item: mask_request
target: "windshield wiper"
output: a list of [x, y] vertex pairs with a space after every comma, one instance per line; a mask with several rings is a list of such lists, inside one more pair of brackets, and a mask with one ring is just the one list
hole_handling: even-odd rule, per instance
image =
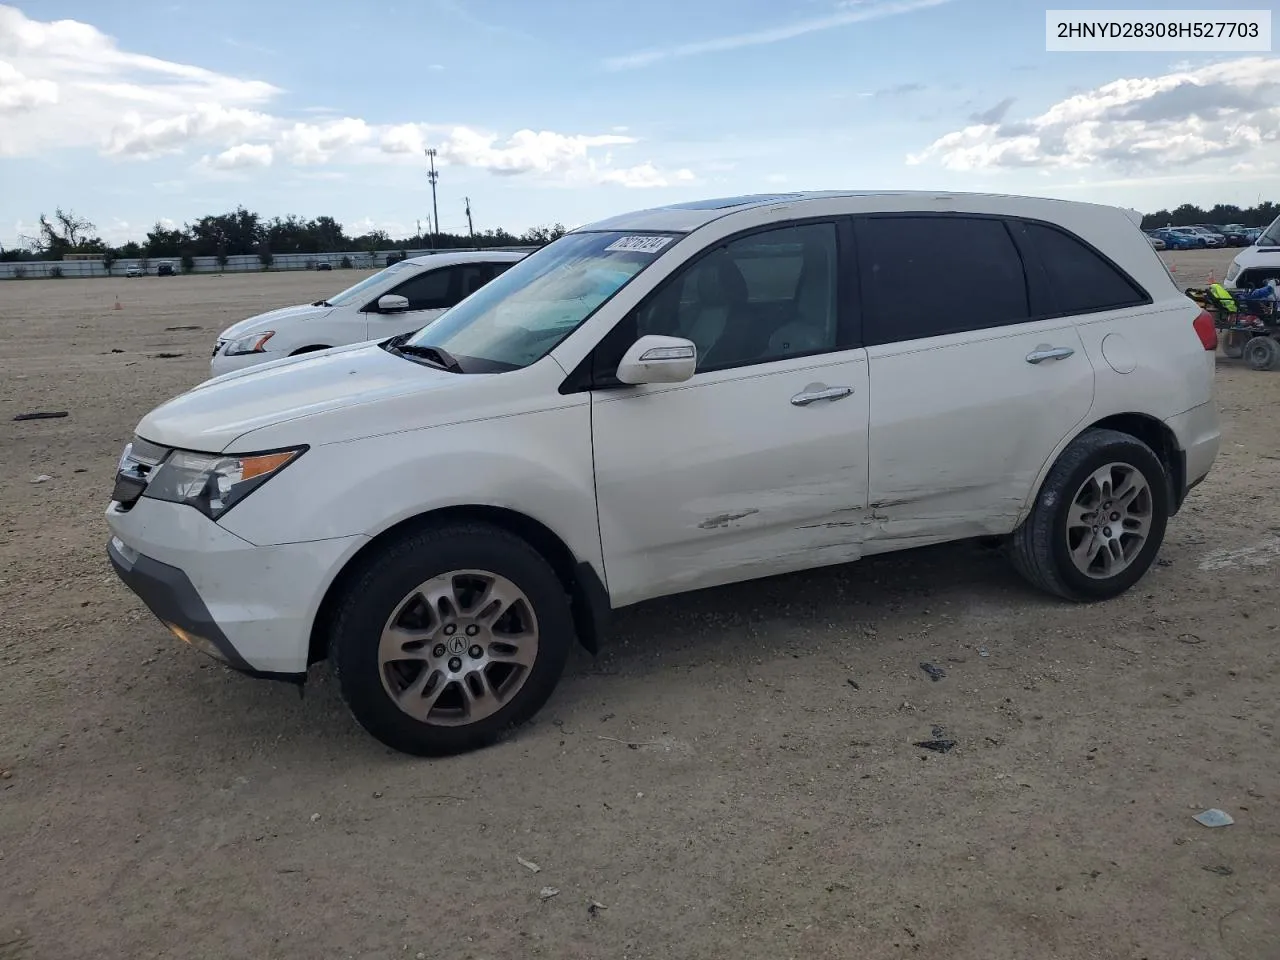
[[443, 348], [403, 343], [391, 343], [390, 348], [396, 352], [422, 358], [432, 365], [454, 373], [466, 373], [456, 358]]
[[314, 302], [310, 305], [318, 307], [330, 307], [334, 306], [328, 301], [323, 299]]

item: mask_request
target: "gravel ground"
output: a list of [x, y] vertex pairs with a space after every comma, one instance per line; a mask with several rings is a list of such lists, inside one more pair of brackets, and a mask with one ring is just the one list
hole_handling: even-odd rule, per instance
[[[327, 295], [353, 278], [345, 273], [7, 282], [0, 293], [0, 958], [433, 958], [918, 957], [942, 960], [1280, 958], [1280, 766], [1276, 762], [1280, 540], [1280, 377], [1219, 358], [1224, 449], [1214, 471], [1171, 525], [1159, 566], [1125, 598], [1098, 606], [1068, 607], [1026, 589], [995, 552], [967, 543], [673, 598], [626, 610], [599, 659], [579, 652], [556, 696], [534, 723], [492, 750], [434, 763], [391, 754], [355, 727], [321, 668], [300, 699], [296, 688], [244, 679], [173, 641], [108, 569], [103, 514], [117, 455], [146, 410], [204, 377], [212, 340], [224, 325], [259, 310]], [[1231, 253], [1168, 255], [1187, 284], [1222, 275]], [[945, 755], [915, 748], [936, 725], [959, 744]], [[1209, 806], [1230, 812], [1234, 826], [1207, 830], [1191, 817]], [[69, 410], [66, 420], [12, 422], [20, 411]], [[920, 663], [941, 666], [947, 677], [933, 683]]]

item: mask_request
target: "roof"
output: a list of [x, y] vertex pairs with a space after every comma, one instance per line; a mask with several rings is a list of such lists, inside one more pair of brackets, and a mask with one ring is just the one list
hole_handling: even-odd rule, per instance
[[[690, 232], [725, 216], [749, 209], [776, 204], [791, 204], [823, 199], [888, 196], [911, 198], [1011, 197], [1011, 195], [956, 191], [884, 190], [835, 190], [751, 195], [709, 199], [642, 210], [623, 214], [581, 227], [580, 231], [638, 230], [681, 233]], [[1055, 201], [1050, 198], [1027, 198], [1039, 201], [1068, 203], [1074, 201]]]
[[527, 251], [496, 250], [492, 251], [446, 251], [414, 257], [402, 262], [443, 266], [476, 262], [515, 262], [524, 258], [533, 248]]

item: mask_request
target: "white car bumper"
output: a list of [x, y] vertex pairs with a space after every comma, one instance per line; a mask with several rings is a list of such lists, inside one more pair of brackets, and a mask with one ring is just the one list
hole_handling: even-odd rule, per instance
[[107, 552], [118, 575], [175, 635], [245, 673], [296, 679], [307, 671], [312, 625], [325, 592], [342, 566], [368, 539], [362, 535], [295, 544], [259, 546], [234, 535], [189, 506], [142, 498], [128, 511], [112, 501], [105, 514], [112, 535]]

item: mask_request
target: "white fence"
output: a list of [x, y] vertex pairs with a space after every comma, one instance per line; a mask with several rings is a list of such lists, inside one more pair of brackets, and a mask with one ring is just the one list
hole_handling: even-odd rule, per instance
[[[146, 260], [122, 259], [115, 261], [109, 274], [101, 260], [28, 261], [0, 262], [0, 279], [39, 279], [60, 276], [65, 278], [124, 277], [131, 267], [143, 267], [148, 275], [155, 275], [159, 263], [172, 263], [175, 270], [181, 272], [180, 258], [155, 257]], [[335, 270], [341, 268], [345, 257], [355, 269], [381, 268], [399, 258], [401, 251], [397, 249], [372, 253], [351, 251], [347, 252], [304, 254], [274, 254], [270, 270], [276, 271], [315, 269], [320, 263], [329, 263]], [[260, 272], [264, 269], [258, 255], [230, 255], [225, 266], [220, 265], [215, 256], [194, 257], [193, 273]], [[482, 249], [492, 251], [533, 251], [537, 246], [502, 246], [481, 248], [427, 249], [411, 249], [403, 251], [410, 257]]]

